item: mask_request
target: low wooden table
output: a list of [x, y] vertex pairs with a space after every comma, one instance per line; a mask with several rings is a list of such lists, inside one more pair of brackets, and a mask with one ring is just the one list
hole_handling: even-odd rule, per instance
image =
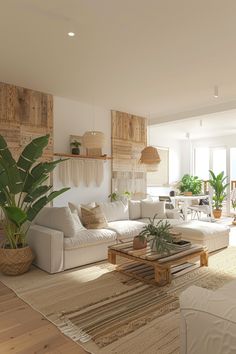
[[150, 283], [154, 283], [155, 285], [162, 286], [171, 283], [172, 275], [172, 271], [174, 267], [181, 267], [182, 264], [186, 264], [186, 269], [188, 268], [187, 264], [192, 259], [200, 257], [200, 266], [208, 266], [208, 251], [199, 245], [192, 245], [190, 249], [173, 254], [169, 256], [160, 258], [160, 255], [152, 251], [149, 246], [147, 248], [139, 250], [134, 250], [132, 241], [115, 245], [108, 247], [108, 259], [111, 264], [116, 264], [116, 256], [118, 256], [129, 259], [131, 262], [120, 265], [116, 269], [117, 271], [122, 272], [135, 278]]

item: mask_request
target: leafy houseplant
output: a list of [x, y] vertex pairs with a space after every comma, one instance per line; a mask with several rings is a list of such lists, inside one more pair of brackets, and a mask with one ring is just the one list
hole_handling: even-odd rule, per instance
[[127, 201], [128, 200], [131, 198], [131, 193], [127, 191], [123, 192], [122, 194], [120, 194], [117, 192], [113, 192], [109, 195], [108, 196], [109, 199], [110, 197], [111, 201], [112, 202], [124, 199]]
[[182, 178], [180, 182], [179, 187], [180, 192], [186, 195], [198, 195], [201, 193], [202, 187], [202, 181], [196, 176], [192, 176], [188, 174], [185, 174]]
[[227, 176], [224, 176], [224, 172], [223, 171], [217, 175], [215, 175], [213, 171], [209, 169], [210, 174], [210, 178], [209, 183], [212, 188], [214, 192], [213, 197], [213, 214], [215, 218], [220, 218], [222, 213], [222, 204], [224, 200], [226, 197], [226, 190], [229, 184], [230, 183], [226, 183]]
[[139, 234], [138, 236], [141, 241], [145, 240], [150, 241], [150, 245], [152, 249], [153, 250], [161, 254], [165, 254], [166, 252], [168, 255], [173, 248], [174, 250], [173, 239], [171, 232], [170, 232], [172, 228], [170, 224], [166, 221], [164, 222], [161, 220], [156, 223], [156, 226], [155, 224], [156, 214], [153, 218], [149, 218], [149, 224], [145, 225], [143, 229]]
[[236, 216], [235, 212], [236, 206], [236, 200], [231, 200], [232, 206], [234, 210], [234, 220], [233, 218], [232, 224], [236, 225]]
[[[35, 163], [42, 156], [43, 150], [48, 145], [49, 135], [43, 136], [32, 140], [24, 149], [17, 162], [14, 160], [10, 151], [4, 138], [0, 134], [0, 208], [2, 209], [4, 217], [1, 222], [3, 227], [5, 239], [0, 250], [0, 269], [7, 274], [19, 274], [27, 271], [33, 259], [31, 250], [27, 245], [27, 234], [30, 224], [42, 208], [55, 198], [70, 188], [64, 188], [58, 191], [51, 191], [52, 187], [45, 184], [56, 165], [62, 161], [61, 159], [56, 161]], [[28, 258], [26, 264], [23, 261]]]
[[70, 144], [72, 147], [72, 154], [79, 155], [80, 153], [80, 148], [78, 148], [82, 145], [81, 144], [79, 141], [75, 140]]

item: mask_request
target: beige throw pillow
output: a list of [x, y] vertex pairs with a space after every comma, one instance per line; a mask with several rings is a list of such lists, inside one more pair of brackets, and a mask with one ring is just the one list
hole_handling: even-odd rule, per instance
[[108, 227], [108, 225], [105, 217], [100, 206], [97, 206], [93, 208], [89, 208], [81, 207], [81, 216], [83, 225], [88, 229], [102, 229]]

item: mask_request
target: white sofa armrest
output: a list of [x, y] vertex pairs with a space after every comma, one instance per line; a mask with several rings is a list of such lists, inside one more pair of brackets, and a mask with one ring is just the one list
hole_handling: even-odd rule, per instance
[[45, 271], [49, 273], [56, 273], [64, 270], [64, 248], [63, 244], [64, 240], [64, 234], [60, 231], [52, 229], [42, 226], [34, 224], [30, 227], [28, 235], [28, 240], [29, 244], [33, 251], [35, 256], [34, 264]]
[[166, 215], [168, 219], [180, 219], [180, 211], [177, 209], [169, 209], [171, 210], [166, 210]]
[[236, 352], [236, 300], [233, 293], [232, 297], [220, 291], [212, 291], [194, 286], [192, 286], [182, 293], [180, 297], [180, 313], [181, 323], [180, 327], [181, 343], [181, 354], [207, 354], [211, 353], [218, 354], [232, 354]]

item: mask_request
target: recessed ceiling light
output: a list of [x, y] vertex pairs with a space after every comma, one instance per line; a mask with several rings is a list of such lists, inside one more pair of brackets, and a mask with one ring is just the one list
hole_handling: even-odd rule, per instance
[[75, 33], [73, 32], [68, 32], [68, 36], [73, 37], [75, 36]]

